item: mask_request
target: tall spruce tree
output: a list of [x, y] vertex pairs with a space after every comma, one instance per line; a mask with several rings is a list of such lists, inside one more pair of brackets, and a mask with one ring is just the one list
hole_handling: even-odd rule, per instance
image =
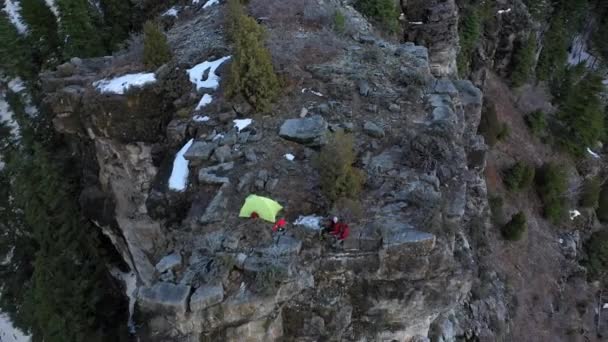
[[520, 86], [527, 82], [532, 78], [534, 70], [535, 55], [537, 46], [536, 42], [536, 38], [534, 34], [530, 34], [530, 37], [514, 52], [514, 66], [511, 75], [511, 79], [515, 87]]
[[29, 39], [30, 45], [35, 57], [35, 63], [43, 67], [51, 67], [60, 60], [61, 42], [58, 31], [57, 19], [44, 0], [21, 0], [21, 13], [23, 18], [27, 24], [29, 29]]
[[10, 76], [20, 76], [25, 78], [29, 78], [33, 76], [31, 54], [27, 47], [25, 38], [20, 35], [12, 24], [11, 24], [6, 16], [0, 14], [0, 70]]
[[57, 0], [57, 5], [59, 9], [61, 20], [60, 30], [64, 45], [63, 52], [63, 56], [65, 59], [76, 56], [79, 57], [91, 57], [104, 54], [106, 51], [102, 43], [102, 36], [92, 23], [90, 8], [88, 0]]
[[148, 20], [144, 26], [144, 47], [143, 58], [144, 65], [148, 68], [153, 68], [155, 69], [168, 62], [173, 57], [165, 35], [162, 31], [158, 24]]
[[106, 45], [112, 50], [117, 49], [123, 41], [128, 38], [129, 34], [134, 27], [134, 24], [132, 16], [133, 10], [133, 5], [131, 1], [119, 0], [100, 0], [100, 6], [102, 10], [105, 29], [105, 35]]

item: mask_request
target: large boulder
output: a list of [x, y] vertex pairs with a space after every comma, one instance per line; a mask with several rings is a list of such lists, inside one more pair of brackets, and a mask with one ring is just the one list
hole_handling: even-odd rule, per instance
[[224, 291], [223, 287], [221, 283], [217, 285], [204, 285], [200, 287], [195, 291], [190, 300], [190, 308], [192, 312], [201, 311], [211, 306], [219, 303], [223, 301], [224, 295]]
[[145, 311], [156, 313], [161, 312], [170, 313], [184, 313], [187, 311], [188, 299], [190, 295], [191, 286], [183, 285], [179, 285], [163, 282], [159, 282], [150, 287], [141, 288], [139, 291], [139, 295], [138, 302], [141, 309]]
[[280, 128], [279, 134], [282, 138], [309, 146], [321, 146], [327, 143], [327, 133], [328, 125], [324, 118], [318, 115], [315, 115], [308, 118], [292, 119], [286, 120]]

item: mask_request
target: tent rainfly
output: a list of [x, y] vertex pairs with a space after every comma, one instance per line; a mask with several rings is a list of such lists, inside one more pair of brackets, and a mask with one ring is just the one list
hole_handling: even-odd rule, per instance
[[243, 206], [240, 211], [239, 216], [242, 217], [250, 217], [253, 212], [257, 213], [259, 217], [267, 221], [275, 223], [277, 214], [283, 207], [279, 203], [269, 198], [263, 197], [252, 194], [247, 197]]

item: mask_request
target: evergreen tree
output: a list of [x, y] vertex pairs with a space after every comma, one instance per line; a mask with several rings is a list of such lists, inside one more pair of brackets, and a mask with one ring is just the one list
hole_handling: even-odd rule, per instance
[[549, 163], [541, 167], [543, 168], [536, 173], [540, 176], [535, 178], [537, 181], [537, 190], [544, 204], [544, 214], [553, 224], [558, 224], [564, 216], [566, 208], [565, 195], [564, 195], [567, 189], [567, 176], [563, 169], [556, 164]]
[[327, 198], [333, 203], [342, 198], [357, 199], [359, 194], [362, 189], [364, 181], [364, 176], [361, 170], [353, 167], [355, 160], [354, 142], [353, 136], [338, 132], [333, 135], [328, 143], [321, 150], [319, 157], [319, 168], [321, 188]]
[[30, 45], [36, 56], [36, 64], [43, 67], [47, 66], [51, 66], [57, 62], [60, 58], [61, 42], [58, 35], [57, 19], [44, 0], [21, 0], [21, 13], [23, 18], [28, 25], [31, 45]]
[[92, 23], [90, 8], [87, 0], [57, 0], [57, 4], [61, 18], [61, 23], [60, 27], [64, 43], [63, 56], [66, 59], [76, 56], [79, 57], [90, 57], [103, 55], [106, 51], [102, 43], [101, 36]]
[[537, 46], [536, 42], [536, 38], [534, 34], [530, 34], [530, 37], [515, 51], [513, 59], [514, 67], [511, 75], [511, 79], [515, 87], [520, 86], [527, 82], [532, 78], [533, 74], [535, 59], [535, 55]]
[[134, 23], [131, 15], [134, 9], [131, 1], [121, 0], [100, 0], [100, 6], [104, 14], [105, 34], [108, 47], [112, 50], [116, 50], [122, 42], [128, 38], [129, 34], [134, 28]]
[[511, 219], [501, 230], [503, 237], [507, 240], [516, 241], [520, 240], [523, 234], [527, 228], [527, 221], [526, 217], [524, 213], [520, 211], [511, 218]]
[[27, 47], [25, 40], [17, 31], [13, 25], [11, 24], [6, 16], [0, 14], [0, 70], [10, 76], [20, 76], [25, 78], [29, 78], [33, 76], [31, 54]]
[[272, 103], [278, 97], [279, 91], [279, 82], [274, 70], [270, 53], [264, 45], [265, 31], [252, 17], [236, 14], [236, 20], [232, 25], [238, 32], [229, 34], [234, 39], [234, 54], [231, 65], [229, 83], [227, 89], [228, 96], [233, 97], [240, 94], [258, 111], [266, 111], [270, 109]]
[[144, 26], [144, 44], [143, 61], [146, 67], [155, 69], [168, 62], [171, 58], [171, 52], [166, 37], [158, 25], [148, 20]]
[[473, 8], [462, 14], [459, 27], [460, 50], [457, 59], [458, 70], [461, 76], [467, 75], [469, 71], [469, 65], [475, 47], [481, 34], [482, 29], [481, 20], [477, 9]]
[[355, 3], [355, 8], [362, 13], [378, 22], [382, 27], [390, 32], [397, 32], [399, 12], [397, 8], [395, 0], [357, 0]]

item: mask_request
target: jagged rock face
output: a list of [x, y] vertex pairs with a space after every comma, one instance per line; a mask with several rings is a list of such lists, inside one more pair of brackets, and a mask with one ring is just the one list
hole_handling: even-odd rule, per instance
[[[196, 104], [198, 96], [180, 78], [185, 68], [157, 70], [157, 84], [131, 90], [124, 95], [100, 95], [90, 86], [111, 63], [93, 70], [84, 66], [63, 69], [63, 75], [51, 74], [46, 78], [47, 100], [56, 113], [55, 126], [60, 132], [95, 143], [94, 156], [99, 166], [99, 188], [103, 195], [91, 191], [90, 199], [111, 199], [115, 227], [103, 228], [139, 276], [140, 288], [136, 316], [141, 328], [137, 335], [144, 341], [203, 341], [351, 340], [356, 341], [409, 340], [428, 336], [431, 326], [445, 326], [441, 334], [450, 336], [449, 323], [439, 325], [470, 293], [472, 265], [464, 231], [485, 206], [485, 184], [481, 176], [484, 163], [470, 163], [470, 154], [484, 154], [485, 146], [475, 133], [481, 116], [482, 93], [468, 81], [455, 81], [443, 76], [455, 74], [454, 19], [457, 13], [453, 2], [408, 3], [414, 13], [425, 14], [430, 33], [418, 32], [416, 39], [430, 44], [430, 50], [412, 43], [394, 45], [371, 35], [369, 25], [349, 7], [344, 10], [351, 24], [361, 23], [348, 46], [330, 60], [305, 65], [307, 92], [298, 87], [287, 94], [276, 117], [255, 117], [250, 128], [234, 129], [231, 107], [220, 100], [206, 112], [211, 118], [203, 123], [170, 114]], [[310, 228], [289, 224], [286, 233], [272, 233], [267, 222], [236, 217], [247, 194], [260, 191], [284, 205], [283, 215], [292, 223], [300, 214], [328, 214], [318, 189], [317, 150], [330, 132], [344, 129], [355, 134], [359, 165], [369, 176], [360, 200], [365, 212], [352, 220], [350, 237], [340, 244]], [[172, 151], [192, 136], [193, 143], [183, 156], [191, 163], [188, 191], [177, 193], [168, 191], [163, 166], [173, 159]], [[193, 18], [168, 33], [176, 47], [190, 40], [182, 36], [203, 20], [216, 20], [201, 16]], [[176, 55], [183, 63], [195, 54], [191, 46], [180, 48]], [[197, 51], [196, 55], [214, 55], [223, 44], [210, 43], [209, 50]], [[72, 69], [81, 75], [75, 81], [64, 73]], [[271, 37], [281, 28], [269, 26]], [[221, 34], [213, 34], [210, 41], [221, 39]]]
[[458, 54], [458, 8], [454, 0], [407, 0], [402, 6], [406, 21], [405, 37], [407, 41], [412, 41], [419, 45], [425, 46], [429, 49], [430, 67], [433, 75], [438, 77], [445, 76], [453, 76], [457, 75], [456, 58]]

